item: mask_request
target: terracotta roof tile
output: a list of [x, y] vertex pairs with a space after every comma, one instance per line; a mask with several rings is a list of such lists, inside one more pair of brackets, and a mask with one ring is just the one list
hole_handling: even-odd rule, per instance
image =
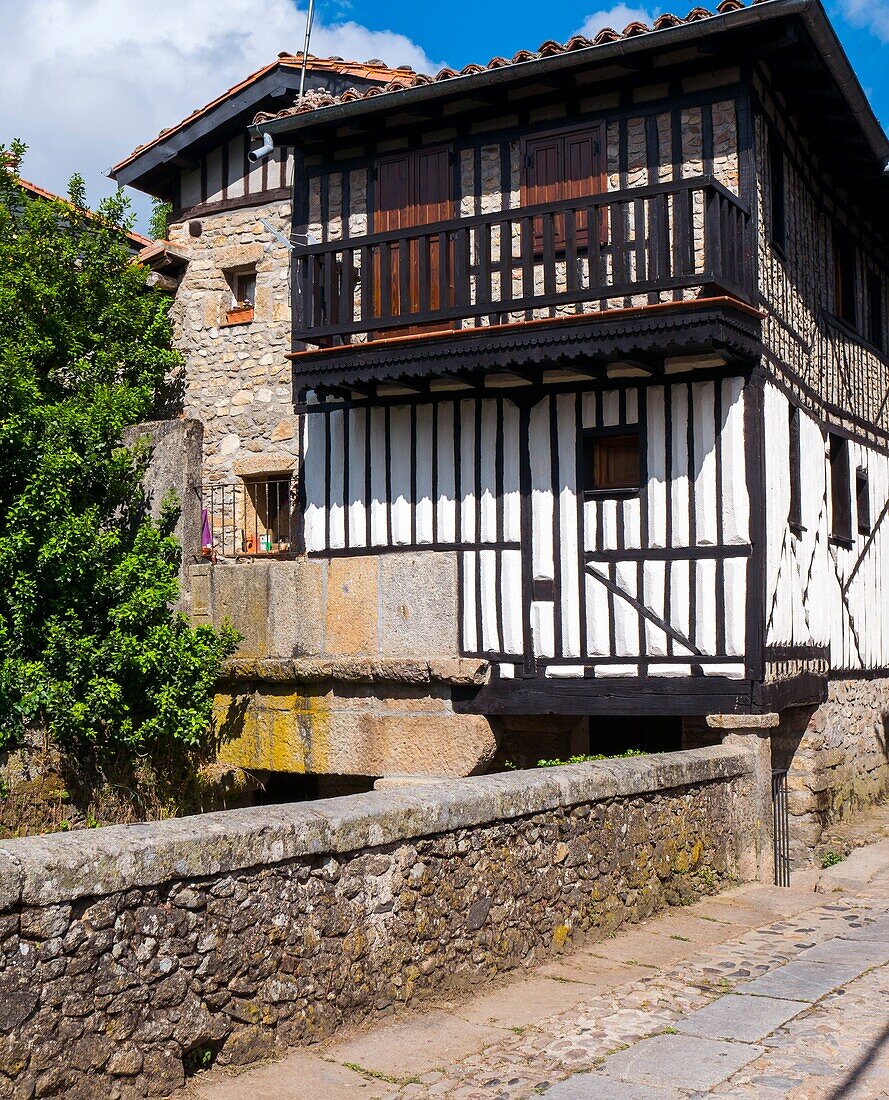
[[[122, 168], [139, 155], [258, 80], [277, 67], [298, 70], [302, 67], [302, 52], [292, 54], [283, 50], [276, 60], [257, 70], [202, 107], [196, 109], [188, 116], [177, 123], [160, 131], [156, 138], [137, 146], [135, 150], [112, 168], [112, 173]], [[376, 80], [383, 84], [400, 75], [414, 73], [410, 66], [390, 67], [378, 59], [372, 59], [364, 62], [346, 61], [337, 57], [322, 58], [308, 54], [307, 70], [311, 72], [329, 72], [348, 77], [357, 77], [369, 80]]]
[[[72, 209], [76, 209], [68, 198], [49, 191], [19, 176], [15, 176], [17, 183], [26, 192], [34, 197], [48, 200], [61, 202]], [[143, 249], [153, 244], [152, 240], [132, 230], [123, 232], [134, 248]], [[104, 220], [90, 211], [86, 210], [81, 212], [97, 220]]]
[[[702, 7], [694, 7], [684, 18], [668, 13], [660, 15], [650, 27], [640, 21], [632, 21], [620, 32], [610, 28], [602, 28], [592, 40], [580, 34], [574, 35], [564, 44], [550, 39], [541, 44], [537, 52], [521, 49], [510, 60], [499, 56], [493, 58], [485, 65], [467, 65], [461, 70], [443, 68], [433, 78], [408, 70], [408, 76], [398, 75], [379, 87], [374, 87], [361, 92], [351, 89], [339, 97], [329, 95], [323, 103], [305, 96], [303, 101], [276, 113], [259, 112], [254, 119], [255, 123], [301, 114], [319, 108], [404, 90], [432, 82], [440, 82], [463, 76], [475, 75], [488, 70], [535, 61], [539, 59], [671, 28], [740, 10], [746, 6], [743, 0], [721, 0], [714, 12]], [[766, 0], [750, 0], [754, 5]]]

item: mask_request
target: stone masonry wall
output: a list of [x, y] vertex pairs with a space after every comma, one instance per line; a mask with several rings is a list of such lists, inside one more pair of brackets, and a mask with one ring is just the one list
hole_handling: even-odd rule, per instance
[[780, 728], [772, 732], [773, 762], [776, 767], [788, 767], [789, 807], [791, 818], [791, 855], [795, 866], [803, 865], [809, 861], [825, 827], [889, 796], [889, 678], [836, 680], [830, 682], [828, 700], [817, 708], [794, 708], [783, 713]]
[[[299, 438], [293, 412], [289, 361], [284, 357], [290, 350], [289, 252], [258, 220], [262, 216], [288, 238], [291, 230], [291, 204], [287, 200], [264, 205], [202, 216], [200, 236], [191, 236], [188, 222], [170, 225], [169, 240], [190, 257], [172, 308], [175, 344], [185, 356], [184, 411], [204, 424], [204, 478], [210, 481], [232, 481], [235, 474], [287, 472], [295, 466]], [[231, 290], [225, 272], [256, 265], [255, 316], [250, 323], [226, 324], [226, 311], [231, 304]]]
[[750, 755], [719, 747], [672, 755], [501, 775], [305, 804], [255, 808], [146, 825], [22, 839], [0, 846], [0, 1097], [63, 1095], [67, 1100], [167, 1096], [184, 1081], [184, 1066], [207, 1055], [228, 1064], [246, 1063], [293, 1044], [315, 1041], [349, 1022], [540, 959], [586, 937], [602, 938], [622, 924], [715, 888], [743, 870], [753, 826]]

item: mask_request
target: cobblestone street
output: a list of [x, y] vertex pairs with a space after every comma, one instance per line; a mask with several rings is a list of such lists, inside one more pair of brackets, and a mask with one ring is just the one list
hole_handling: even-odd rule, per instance
[[505, 982], [479, 996], [375, 1023], [317, 1047], [235, 1076], [216, 1070], [193, 1082], [188, 1094], [198, 1100], [283, 1100], [363, 1097], [367, 1100], [518, 1100], [541, 1095], [553, 1100], [668, 1100], [703, 1096], [736, 1100], [785, 1096], [794, 1100], [873, 1100], [889, 1093], [889, 842], [881, 839], [827, 871], [796, 873], [791, 889], [750, 884], [666, 914]]

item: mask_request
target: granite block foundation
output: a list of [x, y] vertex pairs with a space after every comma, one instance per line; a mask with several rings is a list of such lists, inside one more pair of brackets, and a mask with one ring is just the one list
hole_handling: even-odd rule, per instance
[[315, 1042], [343, 1025], [447, 989], [487, 982], [496, 974], [560, 951], [569, 943], [599, 938], [670, 903], [680, 903], [745, 873], [753, 829], [753, 756], [739, 749], [720, 746], [675, 754], [477, 778], [303, 804], [248, 809], [146, 825], [30, 838], [0, 846], [0, 922], [3, 968], [0, 978], [0, 1096], [63, 1095], [68, 1098], [165, 1096], [182, 1084], [187, 1067], [208, 1057], [229, 1064], [248, 1063], [290, 1045]]

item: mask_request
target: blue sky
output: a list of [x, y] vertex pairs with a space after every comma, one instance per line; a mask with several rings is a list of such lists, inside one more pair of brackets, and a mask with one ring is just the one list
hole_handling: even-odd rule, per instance
[[[113, 163], [275, 58], [279, 51], [297, 52], [303, 45], [306, 0], [80, 0], [2, 0], [5, 33], [0, 37], [0, 142], [22, 137], [31, 148], [21, 174], [48, 189], [63, 192], [71, 172], [83, 173], [92, 203], [114, 189], [105, 172]], [[564, 0], [559, 5], [527, 0], [451, 0], [450, 4], [397, 0], [319, 0], [311, 51], [361, 60], [378, 56], [393, 65], [408, 63], [421, 71], [434, 72], [444, 63], [457, 67], [536, 47], [548, 37], [563, 41], [580, 29], [591, 35], [605, 25], [620, 30], [635, 17], [649, 23], [665, 9], [684, 17], [696, 0]], [[889, 128], [889, 0], [825, 0], [840, 37], [885, 128]], [[132, 193], [141, 229], [147, 224], [148, 198]]]
[[[509, 57], [521, 48], [533, 49], [548, 37], [563, 41], [598, 12], [614, 10], [606, 0], [564, 0], [556, 5], [526, 0], [452, 0], [446, 6], [434, 3], [419, 4], [414, 0], [357, 0], [347, 5], [335, 0], [319, 0], [318, 17], [329, 23], [342, 18], [356, 19], [372, 30], [391, 29], [407, 35], [431, 57], [459, 68], [470, 62], [482, 63], [499, 53]], [[829, 15], [884, 128], [889, 128], [889, 0], [839, 0], [827, 4]], [[694, 6], [694, 0], [672, 0], [665, 4], [628, 0], [626, 7], [655, 17], [667, 10], [681, 16]], [[711, 11], [715, 5], [709, 0], [701, 0]]]

